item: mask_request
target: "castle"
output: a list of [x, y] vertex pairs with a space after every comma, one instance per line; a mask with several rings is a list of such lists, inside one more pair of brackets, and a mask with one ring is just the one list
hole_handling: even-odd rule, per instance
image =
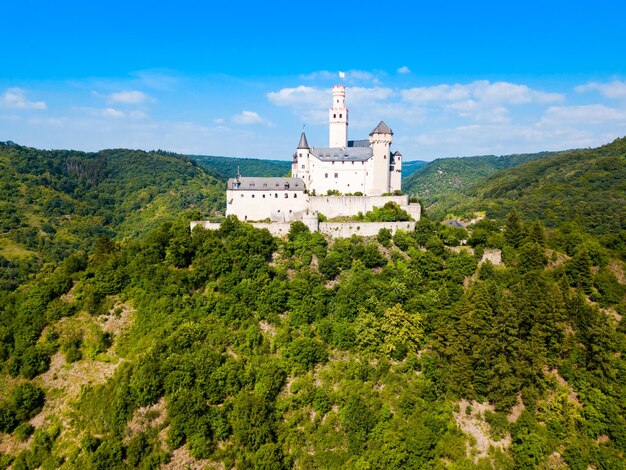
[[[329, 217], [357, 215], [359, 211], [365, 213], [390, 201], [408, 207], [408, 196], [392, 196], [401, 192], [402, 155], [398, 151], [391, 153], [393, 131], [382, 121], [376, 126], [365, 140], [348, 140], [348, 109], [345, 102], [346, 90], [344, 85], [335, 85], [332, 89], [332, 105], [329, 110], [329, 147], [310, 147], [303, 130], [296, 152], [293, 157], [291, 177], [278, 178], [245, 177], [240, 175], [227, 181], [227, 215], [236, 215], [240, 220], [257, 221], [268, 219], [275, 222], [286, 222], [302, 219], [304, 215], [319, 212]], [[419, 219], [418, 205], [409, 209], [413, 217]]]
[[[364, 140], [348, 140], [348, 109], [345, 102], [346, 88], [340, 84], [332, 87], [332, 105], [329, 110], [329, 147], [310, 147], [303, 130], [292, 163], [291, 177], [247, 177], [239, 175], [227, 181], [226, 194], [227, 198], [226, 215], [234, 215], [242, 221], [254, 222], [254, 226], [266, 228], [278, 236], [287, 232], [291, 222], [298, 220], [304, 222], [312, 230], [325, 232], [335, 236], [348, 236], [353, 233], [364, 235], [375, 235], [380, 228], [411, 230], [415, 222], [361, 223], [357, 224], [346, 222], [320, 223], [318, 215], [322, 214], [328, 218], [364, 214], [389, 202], [397, 204], [416, 221], [420, 219], [421, 209], [419, 204], [410, 204], [408, 196], [401, 193], [402, 156], [399, 151], [391, 152], [393, 132], [385, 122], [381, 121]], [[200, 223], [206, 228], [216, 228], [209, 222], [192, 222], [192, 227]]]

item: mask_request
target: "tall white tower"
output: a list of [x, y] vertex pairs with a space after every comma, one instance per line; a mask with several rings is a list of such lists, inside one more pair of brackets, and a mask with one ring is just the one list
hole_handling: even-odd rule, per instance
[[334, 85], [332, 89], [332, 105], [329, 111], [329, 147], [334, 148], [342, 148], [347, 147], [348, 127], [348, 110], [345, 105], [345, 97], [346, 93], [344, 85]]
[[390, 192], [390, 166], [391, 158], [390, 147], [392, 142], [393, 132], [385, 122], [381, 121], [378, 125], [369, 135], [369, 142], [372, 149], [373, 157], [373, 169], [371, 177], [371, 186], [367, 193], [369, 195], [379, 195]]

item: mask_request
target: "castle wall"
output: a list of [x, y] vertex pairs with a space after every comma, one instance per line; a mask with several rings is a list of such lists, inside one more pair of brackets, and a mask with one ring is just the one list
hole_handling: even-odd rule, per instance
[[370, 188], [367, 182], [370, 174], [373, 170], [373, 164], [371, 159], [364, 161], [322, 161], [314, 156], [310, 156], [308, 165], [309, 177], [307, 186], [310, 193], [314, 192], [318, 195], [326, 194], [330, 190], [335, 190], [344, 193], [351, 193], [360, 192], [366, 195], [370, 192]]
[[[400, 196], [336, 196], [309, 196], [310, 201], [309, 206], [311, 211], [319, 212], [329, 218], [344, 216], [352, 216], [357, 215], [360, 211], [364, 214], [376, 207], [382, 207], [388, 202], [393, 202], [403, 207], [408, 205], [408, 195]], [[420, 220], [418, 216], [415, 220]]]
[[376, 236], [381, 228], [388, 228], [394, 235], [397, 230], [411, 231], [415, 230], [415, 222], [411, 221], [403, 222], [320, 222], [319, 227], [319, 232], [326, 234], [332, 238], [348, 238], [353, 235], [364, 236]]
[[[381, 228], [388, 228], [394, 235], [397, 230], [413, 231], [415, 228], [415, 222], [411, 221], [399, 222], [322, 222], [318, 223], [316, 218], [310, 217], [302, 221], [308, 226], [311, 231], [318, 231], [334, 239], [339, 238], [348, 238], [353, 235], [364, 236], [376, 236]], [[252, 226], [259, 229], [267, 229], [272, 235], [282, 237], [286, 236], [290, 229], [291, 224], [287, 222], [275, 223], [251, 223]], [[218, 230], [221, 224], [205, 221], [195, 221], [190, 223], [191, 231], [195, 226], [199, 225], [208, 230]]]
[[227, 190], [227, 200], [226, 215], [236, 215], [241, 221], [259, 221], [268, 218], [278, 221], [285, 221], [296, 220], [308, 207], [308, 197], [304, 191], [266, 190], [256, 190], [252, 191], [236, 190]]

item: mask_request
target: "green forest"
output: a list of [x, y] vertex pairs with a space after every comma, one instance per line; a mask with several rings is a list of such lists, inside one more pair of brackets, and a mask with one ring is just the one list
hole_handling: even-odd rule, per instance
[[[426, 210], [413, 232], [381, 230], [376, 237], [329, 240], [296, 221], [284, 239], [227, 216], [218, 231], [189, 230], [189, 221], [217, 217], [224, 208], [224, 176], [187, 157], [165, 152], [110, 150], [94, 153], [38, 150], [9, 143], [0, 144], [0, 264], [0, 468], [29, 469], [217, 468], [258, 469], [322, 468], [509, 469], [626, 469], [626, 215], [626, 138], [600, 148], [551, 154], [510, 168], [505, 166], [467, 189], [466, 197], [448, 200], [441, 210]], [[463, 218], [479, 211], [486, 215], [464, 228], [442, 224], [446, 215]]]

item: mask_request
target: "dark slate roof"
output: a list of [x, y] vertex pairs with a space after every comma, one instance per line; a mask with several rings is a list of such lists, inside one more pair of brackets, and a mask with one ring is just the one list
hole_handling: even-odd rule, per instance
[[369, 147], [369, 141], [368, 139], [364, 139], [362, 140], [354, 140], [348, 141], [348, 147]]
[[321, 161], [366, 161], [373, 156], [372, 149], [369, 147], [357, 147], [335, 148], [318, 148], [314, 147], [309, 151]]
[[239, 190], [252, 190], [263, 191], [278, 190], [282, 191], [286, 190], [293, 191], [302, 191], [306, 190], [304, 181], [300, 178], [261, 177], [240, 177], [236, 178], [230, 178], [227, 182], [227, 189], [230, 190], [234, 189]]
[[391, 129], [384, 121], [381, 121], [376, 127], [370, 134], [371, 135], [376, 133], [385, 134], [389, 134], [393, 135], [393, 131]]
[[297, 149], [310, 149], [304, 130], [301, 135], [299, 143]]
[[401, 156], [403, 155], [399, 152], [401, 151], [395, 151], [393, 154], [393, 156]]

